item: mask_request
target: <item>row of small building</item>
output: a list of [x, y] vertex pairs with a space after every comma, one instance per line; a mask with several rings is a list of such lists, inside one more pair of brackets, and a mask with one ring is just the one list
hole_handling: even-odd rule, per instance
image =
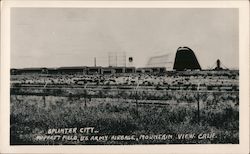
[[[97, 66], [91, 67], [86, 66], [82, 67], [70, 67], [48, 68], [33, 68], [15, 69], [11, 69], [11, 73], [12, 75], [19, 74], [35, 74], [33, 73], [44, 74], [85, 74], [89, 75], [100, 74], [112, 74], [131, 73], [135, 73], [156, 74], [162, 74], [166, 72], [166, 67], [145, 67], [141, 68], [129, 67], [121, 67], [113, 66], [105, 67]], [[196, 70], [201, 70], [201, 67], [194, 53], [190, 48], [186, 47], [179, 47], [177, 50], [174, 62], [173, 69], [175, 71]], [[214, 70], [223, 70], [220, 65], [220, 60], [217, 60], [217, 66]]]
[[16, 75], [35, 74], [78, 74], [89, 75], [104, 74], [102, 75], [109, 74], [114, 74], [133, 73], [160, 74], [162, 74], [166, 72], [166, 68], [164, 67], [145, 67], [141, 68], [129, 67], [103, 67], [99, 66], [95, 67], [90, 67], [84, 66], [82, 67], [69, 67], [49, 68], [30, 68], [14, 69], [9, 70], [11, 71], [11, 75]]

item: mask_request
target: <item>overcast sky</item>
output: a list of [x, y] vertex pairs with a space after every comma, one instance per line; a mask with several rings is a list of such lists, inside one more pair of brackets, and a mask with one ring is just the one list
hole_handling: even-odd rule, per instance
[[239, 68], [239, 55], [238, 50], [239, 46], [238, 29], [238, 9], [201, 9], [169, 8], [157, 9], [139, 8], [135, 9], [127, 8], [115, 8], [51, 8], [13, 8], [11, 11], [11, 67], [17, 68], [26, 67], [48, 67], [71, 66], [94, 66], [94, 56], [97, 60], [97, 65], [108, 66], [108, 52], [126, 52], [127, 57], [134, 56], [134, 66], [138, 67], [145, 66], [149, 58], [155, 55], [168, 54], [172, 55], [169, 61], [173, 61], [177, 48], [181, 46], [188, 46], [194, 51], [201, 66], [204, 69], [214, 66], [216, 60], [221, 59], [222, 63], [229, 68]]

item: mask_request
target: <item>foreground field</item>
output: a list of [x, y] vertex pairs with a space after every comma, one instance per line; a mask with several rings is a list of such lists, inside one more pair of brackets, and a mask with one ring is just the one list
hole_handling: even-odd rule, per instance
[[110, 75], [106, 76], [100, 75], [61, 75], [41, 74], [11, 75], [10, 121], [11, 141], [11, 145], [30, 144], [43, 144], [48, 145], [75, 144], [79, 145], [92, 144], [103, 144], [107, 145], [120, 144], [196, 144], [226, 144], [231, 143], [235, 144], [239, 143], [239, 71], [186, 71], [184, 72], [169, 72], [164, 75], [140, 74], [118, 75]]
[[[176, 103], [174, 100], [153, 100], [163, 105], [146, 105], [152, 101], [143, 100], [144, 104], [136, 103], [135, 100], [114, 98], [93, 98], [86, 103], [84, 98], [74, 98], [54, 96], [46, 96], [46, 104], [43, 103], [44, 96], [36, 96], [11, 95], [11, 145], [22, 144], [110, 144], [149, 144], [198, 143], [202, 144], [217, 143], [239, 143], [239, 117], [238, 100], [225, 93], [217, 97], [216, 101], [211, 104], [207, 103], [210, 96], [203, 96], [200, 100], [200, 117], [198, 121], [197, 103], [184, 101]], [[53, 128], [75, 128], [94, 127], [97, 131], [94, 135], [98, 136], [109, 135], [134, 135], [136, 139], [126, 140], [79, 140], [83, 134], [79, 133], [73, 134], [78, 138], [75, 140], [37, 140], [37, 136], [41, 135], [48, 134], [48, 129]], [[141, 135], [159, 135], [161, 134], [169, 134], [174, 136], [170, 138], [160, 139], [141, 138]], [[216, 135], [212, 138], [198, 138], [198, 134], [210, 134], [212, 133]], [[195, 138], [177, 138], [182, 134], [196, 134]], [[93, 134], [84, 134], [89, 137]]]

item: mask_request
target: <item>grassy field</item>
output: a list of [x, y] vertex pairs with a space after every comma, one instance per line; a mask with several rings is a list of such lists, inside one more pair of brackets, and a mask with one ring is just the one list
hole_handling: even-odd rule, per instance
[[[42, 144], [46, 145], [51, 144], [122, 144], [170, 144], [181, 143], [185, 144], [190, 143], [211, 144], [222, 143], [239, 143], [239, 100], [226, 93], [222, 93], [215, 98], [212, 94], [204, 94], [199, 98], [200, 104], [200, 121], [198, 121], [197, 102], [192, 93], [185, 95], [186, 100], [177, 98], [164, 100], [153, 100], [156, 102], [162, 103], [167, 105], [145, 105], [136, 104], [134, 99], [104, 98], [93, 98], [85, 103], [84, 98], [74, 98], [55, 96], [46, 96], [44, 105], [44, 98], [40, 96], [11, 95], [11, 113], [10, 117], [11, 129], [11, 145], [22, 144]], [[92, 126], [98, 131], [95, 136], [110, 135], [134, 135], [139, 140], [110, 140], [102, 141], [88, 140], [80, 141], [79, 139], [82, 134], [77, 133], [78, 140], [73, 141], [69, 140], [47, 140], [43, 141], [35, 139], [37, 136], [46, 134], [49, 128], [80, 128]], [[141, 134], [147, 135], [170, 134], [174, 137], [166, 140], [156, 139], [139, 139]], [[201, 133], [214, 133], [215, 137], [211, 139], [202, 139], [196, 138]], [[191, 134], [195, 133], [196, 137], [190, 139], [177, 139], [178, 134]], [[150, 100], [144, 100], [143, 103], [150, 103]], [[175, 99], [182, 100], [177, 103]]]
[[[12, 145], [28, 144], [58, 145], [65, 144], [104, 144], [108, 145], [119, 144], [175, 144], [179, 143], [184, 144], [227, 144], [231, 143], [235, 144], [239, 143], [239, 71], [205, 71], [191, 72], [185, 71], [184, 74], [167, 74], [163, 76], [140, 74], [134, 74], [118, 76], [112, 75], [107, 76], [69, 75], [51, 75], [47, 74], [21, 75], [11, 75], [11, 102], [10, 120], [11, 142]], [[64, 128], [76, 128], [77, 131], [69, 134], [59, 133], [50, 134], [49, 130], [55, 128], [55, 129]], [[93, 127], [96, 131], [91, 133], [81, 132], [81, 128], [87, 127]]]

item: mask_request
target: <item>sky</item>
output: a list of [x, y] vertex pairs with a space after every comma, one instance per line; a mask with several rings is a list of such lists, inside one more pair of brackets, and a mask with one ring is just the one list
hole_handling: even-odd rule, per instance
[[133, 57], [133, 66], [138, 67], [145, 67], [149, 57], [167, 54], [171, 55], [169, 61], [173, 61], [178, 47], [183, 46], [187, 46], [193, 50], [202, 68], [207, 69], [215, 66], [216, 59], [220, 59], [223, 65], [229, 68], [239, 69], [239, 40], [238, 9], [228, 8], [11, 8], [11, 68], [36, 67], [50, 67], [73, 66], [94, 66], [94, 57], [96, 57], [96, 64], [100, 66], [108, 66], [110, 53], [126, 53], [126, 58]]

